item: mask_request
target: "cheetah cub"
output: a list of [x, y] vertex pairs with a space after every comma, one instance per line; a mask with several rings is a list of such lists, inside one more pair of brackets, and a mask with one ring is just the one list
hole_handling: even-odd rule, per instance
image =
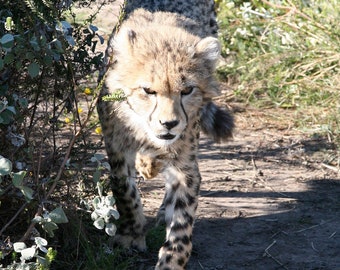
[[140, 198], [135, 181], [139, 175], [147, 179], [152, 178], [161, 173], [165, 179], [165, 196], [157, 218], [166, 223], [166, 239], [159, 252], [159, 257], [155, 270], [176, 270], [185, 269], [192, 249], [192, 232], [201, 179], [197, 161], [197, 154], [200, 130], [210, 135], [217, 141], [224, 140], [231, 136], [233, 125], [233, 119], [229, 112], [218, 107], [213, 103], [212, 98], [219, 94], [217, 81], [214, 77], [215, 67], [220, 54], [220, 45], [216, 37], [216, 23], [212, 0], [181, 1], [140, 0], [127, 2], [126, 11], [127, 16], [116, 35], [115, 29], [110, 39], [106, 53], [106, 64], [103, 70], [105, 78], [101, 96], [113, 93], [118, 89], [122, 89], [127, 99], [119, 102], [105, 102], [100, 99], [98, 109], [109, 161], [112, 171], [112, 191], [117, 201], [116, 205], [121, 216], [115, 241], [124, 247], [145, 250], [145, 219]]

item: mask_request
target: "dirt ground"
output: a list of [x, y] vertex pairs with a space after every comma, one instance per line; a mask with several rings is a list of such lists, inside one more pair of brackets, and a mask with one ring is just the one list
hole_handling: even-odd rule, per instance
[[[201, 188], [197, 218], [195, 223], [193, 239], [194, 247], [188, 270], [261, 269], [340, 269], [340, 178], [337, 166], [327, 165], [326, 161], [339, 159], [339, 154], [332, 143], [323, 138], [312, 138], [293, 130], [266, 121], [270, 112], [265, 115], [256, 110], [248, 109], [236, 114], [237, 129], [233, 140], [227, 143], [216, 145], [206, 138], [202, 138], [200, 150], [200, 168], [203, 180]], [[142, 183], [141, 187], [146, 215], [154, 218], [162, 198], [163, 181], [159, 179]], [[140, 269], [151, 269], [146, 261]], [[285, 113], [276, 111], [275, 114]]]
[[[206, 138], [202, 138], [199, 159], [202, 181], [199, 203], [193, 238], [193, 253], [188, 266], [188, 270], [257, 269], [314, 269], [340, 269], [340, 193], [339, 152], [328, 138], [313, 137], [302, 133], [292, 128], [295, 114], [291, 112], [291, 122], [282, 119], [289, 119], [286, 111], [274, 110], [264, 111], [248, 108], [240, 109], [234, 106], [237, 127], [234, 137], [230, 142], [217, 145]], [[152, 224], [162, 198], [164, 184], [161, 178], [140, 183], [145, 212]], [[115, 17], [110, 9], [107, 14], [100, 16], [101, 20], [97, 24], [106, 36]], [[157, 259], [157, 251], [142, 256], [139, 269], [152, 269]]]

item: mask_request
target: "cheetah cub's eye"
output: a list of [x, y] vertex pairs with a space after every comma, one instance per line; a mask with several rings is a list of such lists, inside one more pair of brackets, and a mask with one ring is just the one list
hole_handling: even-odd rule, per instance
[[195, 87], [193, 86], [190, 86], [186, 87], [183, 91], [182, 89], [181, 93], [182, 96], [186, 95], [190, 95], [193, 91]]
[[156, 91], [151, 90], [151, 89], [146, 87], [142, 87], [143, 90], [146, 94], [151, 95], [155, 95], [156, 93]]

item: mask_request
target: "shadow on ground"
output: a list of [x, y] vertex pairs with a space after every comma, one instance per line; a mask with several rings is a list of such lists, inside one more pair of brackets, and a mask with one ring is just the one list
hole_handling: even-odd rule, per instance
[[[233, 141], [220, 145], [214, 144], [205, 138], [201, 141], [199, 165], [203, 180], [193, 237], [194, 248], [187, 270], [272, 269], [308, 270], [325, 269], [340, 269], [340, 181], [338, 173], [325, 169], [322, 165], [330, 156], [337, 154], [336, 147], [325, 138], [308, 138], [298, 135], [283, 136], [282, 134], [263, 131], [255, 133], [239, 132]], [[146, 213], [150, 217], [155, 215], [162, 198], [163, 179], [143, 183], [141, 187]], [[156, 261], [157, 251], [155, 251], [142, 269], [153, 269], [151, 259]]]
[[[304, 192], [292, 192], [282, 193], [295, 201], [288, 205], [284, 203], [277, 205], [277, 213], [250, 217], [220, 218], [199, 218], [196, 222], [194, 233], [194, 249], [188, 269], [192, 270], [201, 269], [215, 270], [220, 269], [340, 269], [340, 195], [340, 179], [316, 179], [308, 182], [309, 189]], [[231, 200], [265, 198], [272, 201], [279, 199], [282, 195], [274, 192], [252, 193], [235, 193], [221, 192], [213, 196]], [[201, 197], [210, 192], [202, 190]]]

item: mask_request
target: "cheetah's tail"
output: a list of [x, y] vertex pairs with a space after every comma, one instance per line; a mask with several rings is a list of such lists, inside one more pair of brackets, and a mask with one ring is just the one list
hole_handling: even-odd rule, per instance
[[209, 136], [213, 138], [215, 142], [219, 142], [224, 141], [232, 137], [232, 134], [234, 126], [234, 118], [230, 111], [226, 109], [222, 109], [212, 102], [210, 102], [202, 109], [201, 118], [201, 128], [204, 133]]

